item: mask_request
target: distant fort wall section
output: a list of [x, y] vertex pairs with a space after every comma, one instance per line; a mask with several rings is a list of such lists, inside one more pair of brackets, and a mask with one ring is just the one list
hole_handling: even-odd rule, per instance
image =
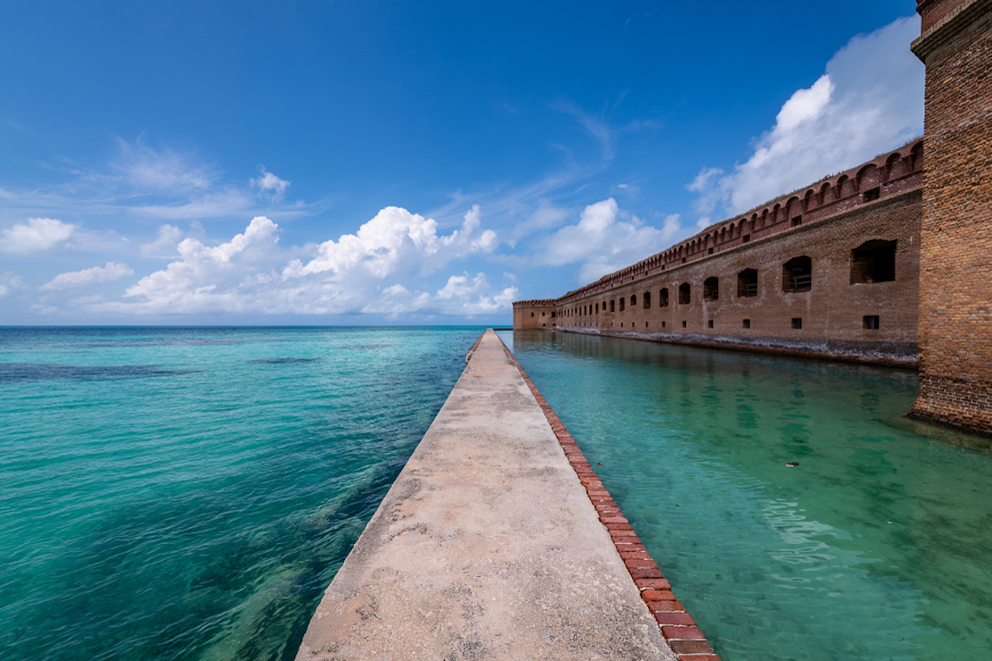
[[514, 328], [522, 330], [546, 329], [898, 365], [915, 366], [918, 360], [918, 307], [924, 154], [922, 140], [913, 140], [900, 149], [716, 225], [664, 251], [556, 299], [514, 302]]

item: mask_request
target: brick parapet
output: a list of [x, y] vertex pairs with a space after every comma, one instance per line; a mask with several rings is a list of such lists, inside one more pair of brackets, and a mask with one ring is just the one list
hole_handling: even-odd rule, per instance
[[922, 17], [921, 36], [912, 42], [911, 49], [922, 61], [926, 63], [930, 54], [979, 18], [981, 14], [992, 9], [992, 0], [918, 0], [918, 11]]
[[719, 658], [692, 617], [676, 598], [669, 581], [665, 579], [657, 565], [575, 441], [508, 347], [504, 343], [503, 347], [509, 359], [517, 368], [547, 419], [566, 456], [598, 514], [600, 521], [608, 531], [615, 546], [641, 596], [643, 602], [656, 621], [663, 636], [680, 661], [719, 661]]

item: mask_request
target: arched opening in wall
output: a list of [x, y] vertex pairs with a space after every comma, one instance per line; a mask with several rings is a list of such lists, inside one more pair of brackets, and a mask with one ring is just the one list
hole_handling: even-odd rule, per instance
[[717, 277], [710, 277], [705, 280], [703, 284], [703, 296], [704, 300], [719, 300], [719, 281]]
[[887, 180], [890, 181], [903, 177], [910, 173], [910, 166], [907, 160], [902, 158], [899, 152], [891, 154], [887, 160]]
[[644, 292], [642, 296], [642, 307], [646, 310], [651, 308], [651, 292]]
[[630, 298], [630, 304], [632, 308], [636, 307], [637, 298], [636, 295], [631, 295]]
[[535, 314], [534, 312], [531, 312], [531, 316], [532, 318], [536, 315]]
[[758, 293], [758, 272], [754, 269], [745, 269], [738, 274], [738, 281], [737, 294], [739, 298], [756, 297]]
[[619, 300], [619, 309], [622, 313], [625, 309], [625, 298], [621, 297]]
[[811, 260], [808, 256], [802, 256], [791, 259], [783, 265], [782, 280], [782, 287], [784, 292], [805, 292], [811, 290], [811, 277], [812, 273]]
[[911, 151], [912, 169], [915, 170], [922, 170], [924, 161], [924, 147], [923, 142], [918, 142], [913, 147]]
[[669, 303], [669, 290], [666, 288], [662, 288], [659, 293], [659, 307], [668, 307]]
[[869, 240], [851, 251], [851, 261], [850, 284], [870, 283], [891, 281], [895, 280], [895, 257], [897, 241]]
[[615, 311], [615, 300], [611, 300], [610, 302], [609, 309], [610, 313], [614, 313]]
[[691, 298], [691, 287], [690, 283], [682, 283], [679, 287], [679, 305], [685, 305], [690, 304]]
[[599, 305], [598, 301], [595, 305], [595, 313], [598, 314], [599, 312]]

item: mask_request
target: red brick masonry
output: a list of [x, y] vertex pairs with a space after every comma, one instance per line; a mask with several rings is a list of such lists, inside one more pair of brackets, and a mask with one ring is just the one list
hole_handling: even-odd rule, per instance
[[607, 529], [644, 602], [659, 624], [662, 634], [681, 661], [719, 661], [718, 657], [684, 606], [676, 600], [669, 584], [626, 519], [565, 427], [504, 342], [503, 347], [508, 357], [518, 369], [550, 424], [570, 463], [584, 487], [602, 522]]

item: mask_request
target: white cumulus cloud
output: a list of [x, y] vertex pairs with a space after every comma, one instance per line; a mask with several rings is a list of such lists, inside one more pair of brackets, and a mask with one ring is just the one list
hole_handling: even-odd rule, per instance
[[[492, 252], [497, 246], [496, 234], [482, 228], [480, 210], [476, 205], [465, 214], [460, 227], [447, 234], [438, 234], [436, 221], [397, 207], [386, 207], [352, 234], [341, 235], [338, 239], [286, 250], [279, 247], [279, 227], [263, 215], [253, 219], [244, 232], [213, 246], [188, 237], [177, 245], [180, 258], [128, 287], [120, 301], [97, 301], [89, 306], [96, 311], [136, 314], [239, 313], [309, 314], [350, 314], [368, 312], [395, 315], [407, 313], [472, 315], [507, 310], [517, 290], [512, 287], [493, 293], [484, 274], [451, 276], [443, 287], [433, 292], [428, 288], [429, 276], [453, 261], [472, 255]], [[309, 258], [291, 257], [309, 252]]]
[[924, 66], [909, 49], [909, 44], [919, 33], [919, 18], [914, 16], [900, 19], [870, 34], [856, 36], [830, 59], [824, 73], [810, 88], [797, 90], [778, 112], [775, 125], [758, 139], [752, 157], [728, 173], [718, 168], [704, 168], [688, 188], [700, 195], [696, 204], [701, 226], [715, 210], [728, 215], [738, 213], [826, 176], [856, 166], [923, 133]]
[[299, 259], [292, 262], [282, 274], [288, 278], [320, 273], [327, 273], [339, 278], [350, 277], [371, 277], [381, 279], [399, 270], [409, 271], [416, 268], [429, 273], [453, 260], [474, 253], [492, 252], [498, 244], [496, 234], [490, 230], [478, 232], [481, 222], [478, 205], [465, 214], [461, 228], [446, 236], [438, 236], [436, 221], [397, 207], [385, 207], [372, 219], [361, 226], [356, 234], [344, 234], [336, 241], [330, 240], [319, 245], [316, 256], [304, 265]]
[[681, 230], [678, 214], [674, 214], [664, 218], [662, 230], [646, 224], [635, 216], [622, 212], [613, 197], [606, 200], [589, 205], [582, 212], [578, 223], [565, 226], [541, 240], [537, 257], [541, 263], [553, 266], [561, 266], [573, 263], [581, 263], [577, 278], [580, 282], [588, 282], [640, 260], [664, 249]]
[[58, 290], [83, 286], [91, 284], [116, 280], [134, 274], [133, 269], [126, 264], [109, 262], [103, 267], [98, 266], [78, 271], [59, 274], [49, 282], [41, 286], [41, 290]]
[[264, 166], [260, 166], [261, 177], [250, 179], [251, 185], [259, 190], [259, 193], [270, 195], [273, 199], [277, 200], [282, 198], [287, 188], [290, 186], [291, 182], [285, 180], [266, 170]]
[[46, 250], [68, 239], [76, 229], [75, 225], [64, 223], [60, 220], [49, 218], [29, 218], [26, 223], [18, 223], [9, 228], [0, 230], [0, 248], [5, 252], [15, 254], [24, 254]]

